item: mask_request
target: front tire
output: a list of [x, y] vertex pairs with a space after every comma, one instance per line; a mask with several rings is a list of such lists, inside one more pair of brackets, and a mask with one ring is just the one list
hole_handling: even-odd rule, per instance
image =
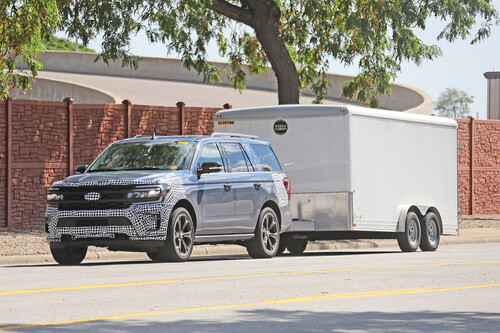
[[56, 262], [61, 265], [77, 265], [81, 263], [84, 259], [86, 255], [87, 251], [87, 246], [65, 246], [50, 244], [50, 250], [53, 257]]
[[158, 251], [148, 251], [147, 254], [153, 261], [168, 262], [183, 262], [188, 260], [193, 250], [194, 242], [194, 224], [190, 214], [184, 207], [179, 207], [173, 211], [170, 217], [167, 236], [164, 246], [158, 249]]
[[434, 213], [430, 212], [425, 215], [421, 225], [422, 233], [422, 238], [420, 243], [420, 247], [422, 251], [434, 251], [438, 248], [440, 240], [440, 232], [438, 220], [437, 216]]
[[253, 258], [273, 258], [277, 253], [279, 248], [280, 236], [280, 228], [277, 216], [273, 209], [269, 207], [264, 207], [260, 213], [254, 238], [253, 238], [247, 242], [246, 246], [248, 254]]
[[421, 233], [420, 222], [418, 216], [415, 212], [408, 212], [407, 215], [405, 225], [405, 232], [398, 234], [398, 244], [400, 248], [403, 252], [415, 252], [418, 248], [420, 244], [421, 237]]

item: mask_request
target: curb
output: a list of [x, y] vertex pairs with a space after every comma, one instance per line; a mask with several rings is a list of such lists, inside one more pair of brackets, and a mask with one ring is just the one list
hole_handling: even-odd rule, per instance
[[[333, 241], [311, 242], [307, 246], [306, 251], [326, 251], [356, 249], [391, 248], [398, 247], [396, 240], [378, 240], [356, 241], [347, 241]], [[246, 255], [247, 251], [244, 247], [235, 245], [198, 245], [193, 250], [192, 257], [226, 255]], [[125, 260], [143, 260], [148, 259], [147, 255], [142, 252], [120, 252], [103, 251], [99, 252], [88, 252], [84, 261], [102, 261]], [[0, 265], [39, 264], [47, 263], [56, 264], [51, 255], [48, 254], [44, 255], [24, 255], [0, 257]], [[477, 237], [441, 236], [440, 246], [463, 244], [500, 243], [500, 236], [486, 237]]]

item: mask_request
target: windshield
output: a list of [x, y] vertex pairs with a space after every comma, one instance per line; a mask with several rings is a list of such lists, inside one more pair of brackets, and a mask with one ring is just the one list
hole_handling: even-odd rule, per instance
[[176, 141], [164, 142], [152, 141], [150, 142], [129, 142], [113, 144], [99, 157], [87, 172], [106, 171], [135, 170], [188, 170], [197, 142], [193, 141]]

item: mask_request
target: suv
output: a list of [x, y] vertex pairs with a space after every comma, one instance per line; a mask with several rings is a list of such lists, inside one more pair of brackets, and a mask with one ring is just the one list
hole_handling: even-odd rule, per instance
[[253, 258], [269, 258], [277, 254], [281, 234], [291, 226], [292, 214], [289, 206], [290, 194], [290, 181], [283, 172], [268, 142], [250, 136], [215, 133], [209, 136], [141, 136], [114, 142], [90, 166], [84, 165], [77, 168], [78, 174], [52, 184], [48, 191], [45, 228], [53, 257], [59, 264], [66, 265], [78, 264], [83, 260], [90, 245], [106, 247], [113, 251], [145, 251], [153, 261], [185, 261], [190, 257], [195, 243], [234, 243], [244, 245]]

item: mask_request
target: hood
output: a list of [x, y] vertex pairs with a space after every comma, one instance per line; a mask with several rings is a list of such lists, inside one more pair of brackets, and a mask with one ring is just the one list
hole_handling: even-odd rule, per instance
[[172, 179], [178, 179], [185, 175], [187, 171], [163, 171], [141, 170], [134, 170], [132, 171], [116, 171], [94, 172], [74, 175], [70, 176], [63, 180], [55, 183], [52, 185], [59, 186], [81, 186], [104, 185], [129, 185], [152, 184], [166, 184], [170, 183]]

